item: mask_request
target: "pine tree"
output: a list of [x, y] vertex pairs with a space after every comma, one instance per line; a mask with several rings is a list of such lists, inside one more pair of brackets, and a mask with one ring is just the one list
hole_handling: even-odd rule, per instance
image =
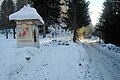
[[105, 43], [112, 43], [118, 45], [120, 45], [120, 37], [117, 35], [120, 34], [120, 22], [119, 24], [120, 18], [120, 1], [118, 0], [106, 0], [103, 4], [103, 9], [104, 7], [103, 12], [101, 16], [101, 20], [100, 20], [102, 24], [102, 26], [99, 26], [99, 30], [101, 30], [105, 40]]
[[[55, 23], [59, 23], [59, 20], [58, 20], [60, 17], [61, 12], [60, 14], [61, 9], [60, 4], [61, 6], [60, 0], [31, 0], [32, 4], [33, 2], [33, 7], [37, 9], [37, 11], [42, 17], [45, 23], [45, 26], [48, 27], [50, 25], [54, 25]], [[45, 34], [44, 35], [45, 37]]]
[[[8, 16], [13, 13], [14, 13], [15, 9], [15, 6], [12, 0], [8, 0], [7, 2], [8, 12]], [[15, 39], [16, 38], [15, 35], [15, 30], [16, 24], [15, 26], [15, 21], [8, 21], [8, 25], [10, 29], [11, 27], [13, 30], [13, 38]]]
[[17, 11], [21, 9], [24, 5], [26, 5], [28, 0], [17, 0], [17, 5], [16, 3], [17, 7]]
[[[7, 7], [8, 9], [7, 14], [8, 16], [13, 13], [14, 13], [15, 7], [15, 6], [12, 0], [8, 0], [7, 3]], [[15, 28], [15, 25], [13, 21], [8, 21], [9, 23], [8, 24], [9, 28]]]
[[8, 16], [7, 18], [8, 14], [7, 1], [8, 0], [4, 0], [2, 3], [1, 8], [1, 17], [3, 25], [2, 23], [3, 28], [6, 30], [6, 40], [8, 37], [8, 30], [7, 32], [8, 24]]
[[12, 14], [14, 11], [14, 4], [12, 0], [8, 0], [7, 3], [8, 11], [8, 15]]
[[15, 28], [15, 25], [12, 25], [15, 23], [11, 21], [9, 21], [8, 16], [12, 13], [14, 12], [14, 5], [12, 0], [5, 0], [2, 2], [1, 9], [1, 16], [3, 29], [6, 29], [6, 33], [6, 38], [8, 38], [8, 30], [7, 29], [14, 28]]
[[[7, 0], [4, 0], [1, 5], [1, 15], [2, 23], [6, 23], [5, 22], [6, 16], [6, 9], [5, 11], [6, 7]], [[5, 29], [5, 25], [3, 24], [1, 25], [4, 26], [3, 29], [4, 27]]]
[[90, 21], [89, 11], [87, 10], [89, 10], [88, 5], [89, 7], [89, 1], [87, 2], [84, 0], [66, 0], [68, 5], [68, 16], [67, 23], [68, 27], [74, 31], [73, 40], [73, 42], [76, 42], [77, 30], [77, 28], [82, 28], [80, 27], [87, 26], [89, 24], [90, 24], [91, 19]]

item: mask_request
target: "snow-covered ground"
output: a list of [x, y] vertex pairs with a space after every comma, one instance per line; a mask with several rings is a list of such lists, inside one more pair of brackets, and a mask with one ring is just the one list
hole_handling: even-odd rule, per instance
[[120, 47], [118, 47], [114, 45], [109, 43], [110, 44], [100, 44], [99, 46], [104, 49], [109, 51], [109, 52], [120, 56]]
[[[2, 35], [0, 35], [0, 80], [120, 80], [120, 63], [119, 59], [120, 60], [119, 56], [116, 57], [113, 53], [110, 57], [110, 54], [106, 54], [106, 49], [104, 49], [105, 51], [97, 44], [92, 40], [91, 40], [91, 43], [82, 43], [76, 44], [78, 43], [73, 43], [70, 36], [66, 36], [50, 38], [40, 39], [40, 47], [39, 49], [34, 47], [28, 47], [20, 48], [16, 48], [16, 40], [11, 38], [7, 39]], [[90, 41], [86, 40], [89, 42], [90, 42]]]

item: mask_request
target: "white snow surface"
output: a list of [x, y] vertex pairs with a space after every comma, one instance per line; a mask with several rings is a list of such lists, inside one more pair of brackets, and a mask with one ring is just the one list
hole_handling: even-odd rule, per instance
[[98, 45], [103, 49], [108, 50], [110, 52], [120, 56], [120, 47], [114, 45], [110, 43], [106, 44], [104, 44]]
[[[0, 35], [0, 80], [120, 80], [119, 74], [120, 70], [120, 63], [118, 59], [118, 61], [114, 61], [114, 58], [112, 60], [112, 57], [108, 56], [107, 57], [101, 54], [105, 54], [107, 53], [103, 51], [99, 51], [102, 49], [98, 49], [97, 50], [98, 46], [94, 45], [96, 43], [79, 43], [79, 44], [71, 42], [71, 37], [67, 36], [57, 37], [49, 38], [49, 37], [44, 39], [40, 38], [40, 47], [39, 49], [34, 47], [28, 47], [20, 48], [16, 48], [16, 40], [11, 38], [7, 39], [2, 35]], [[29, 60], [25, 59], [27, 58], [31, 58]], [[105, 62], [101, 61], [103, 60], [107, 60]], [[114, 68], [116, 69], [114, 72]], [[114, 54], [112, 54], [113, 56], [114, 57]]]
[[14, 13], [9, 16], [9, 20], [30, 20], [34, 19], [32, 20], [37, 19], [42, 22], [43, 25], [44, 23], [44, 22], [42, 18], [37, 12], [35, 8], [30, 7], [29, 3], [27, 6], [25, 6], [18, 11]]

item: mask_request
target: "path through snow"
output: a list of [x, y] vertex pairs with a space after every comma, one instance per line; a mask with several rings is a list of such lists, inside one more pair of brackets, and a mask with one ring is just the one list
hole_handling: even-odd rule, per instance
[[98, 69], [101, 75], [102, 79], [103, 80], [120, 80], [120, 57], [115, 55], [115, 54], [110, 53], [103, 49], [102, 49], [94, 43], [90, 44], [83, 44], [84, 47], [87, 51], [89, 55], [89, 58], [90, 56], [95, 65]]

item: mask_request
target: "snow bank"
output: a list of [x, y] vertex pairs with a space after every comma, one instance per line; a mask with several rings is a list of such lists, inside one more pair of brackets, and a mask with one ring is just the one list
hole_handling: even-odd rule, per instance
[[102, 46], [103, 48], [108, 50], [112, 52], [119, 53], [120, 53], [120, 47], [118, 47], [114, 45], [109, 43], [110, 44], [103, 44]]
[[[39, 52], [37, 48], [30, 47], [26, 47], [24, 48], [19, 48], [21, 49], [13, 48], [9, 48], [1, 52], [3, 53], [0, 53], [0, 69], [1, 71], [0, 76], [4, 76], [4, 77], [7, 76], [11, 76], [19, 73], [26, 65], [30, 63], [35, 56], [36, 54], [37, 56]], [[25, 59], [27, 58], [30, 57], [30, 59], [28, 60]], [[0, 79], [1, 80], [6, 80], [4, 79]], [[3, 77], [0, 77], [1, 78]]]
[[57, 24], [56, 23], [53, 27], [52, 25], [48, 27], [50, 34], [48, 34], [48, 37], [55, 37], [66, 36], [67, 34], [67, 36], [72, 34], [72, 32], [68, 30], [63, 29], [62, 26], [61, 26]]
[[94, 43], [99, 42], [99, 38], [95, 36], [91, 36], [93, 35], [89, 36], [89, 38], [81, 39], [78, 40], [82, 43], [87, 43], [85, 44], [90, 43]]
[[25, 6], [19, 10], [19, 11], [14, 13], [9, 16], [9, 20], [26, 20], [37, 19], [41, 21], [43, 25], [44, 23], [44, 22], [42, 18], [37, 12], [35, 8], [30, 7], [29, 3], [27, 6]]

